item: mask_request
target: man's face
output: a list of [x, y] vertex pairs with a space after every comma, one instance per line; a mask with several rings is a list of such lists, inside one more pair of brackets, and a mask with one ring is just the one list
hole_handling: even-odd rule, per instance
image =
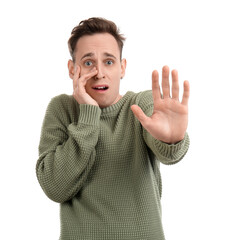
[[87, 81], [85, 88], [87, 93], [98, 103], [101, 108], [109, 106], [116, 103], [121, 97], [119, 93], [120, 79], [125, 75], [126, 61], [124, 58], [121, 62], [120, 56], [120, 52], [117, 41], [115, 39], [111, 34], [105, 33], [101, 33], [90, 36], [84, 36], [79, 39], [76, 46], [75, 57], [75, 66], [79, 65], [81, 69], [80, 75], [86, 74], [90, 72], [94, 67], [98, 70], [97, 75]]

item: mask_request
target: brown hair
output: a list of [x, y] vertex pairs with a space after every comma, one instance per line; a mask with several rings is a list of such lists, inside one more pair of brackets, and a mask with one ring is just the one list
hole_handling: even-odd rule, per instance
[[122, 57], [122, 52], [123, 46], [125, 39], [125, 37], [121, 34], [120, 33], [118, 28], [114, 22], [107, 20], [103, 18], [89, 18], [89, 19], [81, 21], [78, 26], [74, 27], [71, 33], [71, 35], [68, 41], [68, 45], [70, 53], [71, 56], [73, 61], [75, 62], [74, 53], [76, 49], [76, 45], [78, 40], [83, 36], [88, 35], [93, 35], [97, 33], [108, 33], [112, 35], [114, 37], [118, 44], [120, 52], [120, 57]]

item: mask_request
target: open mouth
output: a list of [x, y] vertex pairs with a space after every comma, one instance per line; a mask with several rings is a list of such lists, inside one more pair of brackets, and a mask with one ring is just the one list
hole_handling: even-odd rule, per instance
[[106, 85], [100, 85], [92, 87], [92, 89], [99, 91], [106, 91], [109, 87]]

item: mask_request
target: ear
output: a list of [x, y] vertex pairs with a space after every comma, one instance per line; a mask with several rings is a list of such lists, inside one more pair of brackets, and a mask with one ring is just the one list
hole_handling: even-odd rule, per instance
[[73, 61], [71, 60], [69, 60], [68, 63], [68, 65], [69, 77], [73, 80], [75, 72], [75, 65]]
[[121, 62], [121, 77], [122, 79], [125, 75], [126, 67], [127, 63], [126, 59], [122, 59]]

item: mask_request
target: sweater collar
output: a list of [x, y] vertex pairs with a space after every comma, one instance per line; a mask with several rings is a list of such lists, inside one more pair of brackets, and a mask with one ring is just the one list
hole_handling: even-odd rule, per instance
[[102, 113], [102, 114], [106, 115], [105, 114], [118, 112], [124, 104], [130, 97], [130, 96], [134, 94], [133, 92], [129, 91], [128, 91], [118, 102], [112, 105], [105, 108], [103, 108], [101, 109]]

